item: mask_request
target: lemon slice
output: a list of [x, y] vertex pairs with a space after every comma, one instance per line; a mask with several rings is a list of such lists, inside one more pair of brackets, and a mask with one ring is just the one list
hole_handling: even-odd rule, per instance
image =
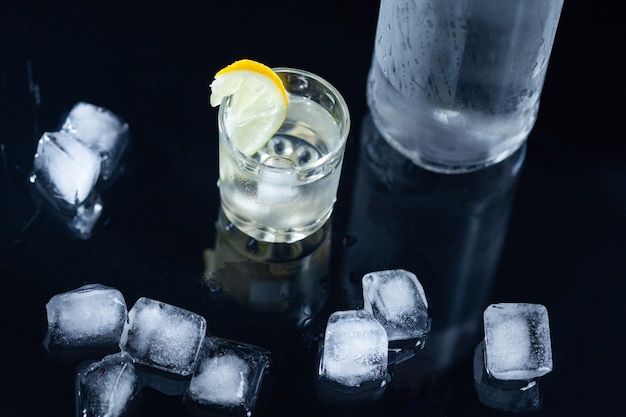
[[287, 111], [288, 101], [286, 90], [279, 76], [265, 65], [249, 59], [239, 60], [217, 72], [211, 85], [210, 105], [214, 107], [219, 106], [226, 97], [230, 97], [228, 108], [224, 113], [224, 126], [231, 141], [241, 152], [248, 156], [252, 155], [262, 148], [276, 132], [285, 120]]

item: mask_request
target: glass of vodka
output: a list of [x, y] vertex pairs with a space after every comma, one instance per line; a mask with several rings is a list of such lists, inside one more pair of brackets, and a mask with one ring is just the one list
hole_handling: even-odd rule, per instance
[[220, 107], [218, 116], [219, 130], [219, 186], [222, 209], [230, 221], [240, 230], [259, 241], [279, 243], [290, 243], [303, 239], [318, 230], [330, 218], [335, 201], [350, 123], [348, 108], [341, 94], [328, 82], [316, 75], [302, 70], [287, 68], [274, 68], [287, 90], [289, 101], [286, 118], [283, 124], [265, 146], [252, 156], [246, 156], [234, 146], [225, 127], [224, 120], [229, 108], [228, 98]]
[[421, 167], [440, 173], [459, 173], [477, 170], [501, 161], [517, 150], [525, 141], [536, 121], [541, 93], [562, 7], [564, 0], [381, 0], [373, 56], [367, 87], [368, 105], [377, 129], [395, 149]]

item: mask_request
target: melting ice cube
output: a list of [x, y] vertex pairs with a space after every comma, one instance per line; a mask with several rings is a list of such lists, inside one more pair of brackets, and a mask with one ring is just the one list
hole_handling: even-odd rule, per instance
[[127, 308], [122, 293], [116, 289], [97, 284], [89, 284], [74, 290], [53, 296], [46, 305], [48, 325], [48, 333], [44, 342], [45, 348], [51, 351], [58, 350], [91, 349], [106, 350], [118, 347], [120, 339], [124, 326], [127, 321]]
[[71, 110], [65, 120], [61, 129], [70, 133], [99, 153], [102, 159], [102, 178], [107, 181], [116, 171], [121, 158], [127, 148], [130, 139], [129, 128], [128, 124], [110, 110], [85, 102], [78, 102]]
[[323, 351], [320, 366], [320, 376], [337, 382], [343, 385], [354, 387], [366, 382], [377, 381], [384, 383], [387, 372], [388, 348], [388, 338], [385, 330], [378, 320], [369, 312], [364, 310], [336, 311], [329, 316], [325, 333]]
[[198, 352], [206, 332], [206, 321], [204, 317], [179, 307], [148, 298], [142, 296], [134, 305], [129, 312], [129, 323], [124, 330], [120, 343], [122, 350], [129, 353], [138, 363], [180, 376], [190, 376], [194, 369]]
[[123, 352], [107, 356], [100, 361], [91, 364], [80, 371], [77, 376], [77, 414], [83, 417], [121, 417], [129, 407], [139, 387], [139, 380], [131, 357]]
[[38, 143], [33, 165], [33, 171], [29, 179], [39, 193], [52, 207], [52, 212], [63, 220], [68, 228], [79, 238], [85, 239], [89, 237], [102, 212], [102, 201], [96, 188], [112, 177], [119, 169], [120, 160], [128, 147], [130, 140], [129, 127], [122, 119], [108, 110], [80, 101], [72, 109], [65, 120], [60, 131], [44, 133]]
[[502, 303], [489, 305], [484, 312], [485, 350], [485, 368], [490, 375], [499, 380], [530, 380], [544, 375], [552, 370], [552, 356], [549, 325], [547, 309], [543, 305], [523, 303]]
[[414, 274], [404, 269], [371, 272], [365, 275], [362, 280], [363, 287], [364, 309], [372, 313], [381, 323], [387, 332], [388, 337], [390, 341], [422, 338], [430, 331], [430, 323], [428, 315], [428, 304], [423, 287]]
[[73, 209], [85, 201], [92, 192], [100, 173], [100, 158], [97, 153], [67, 132], [47, 132], [40, 138], [34, 158], [33, 175], [31, 179], [41, 193], [45, 197], [56, 207], [62, 209]]
[[241, 415], [250, 415], [254, 407], [262, 380], [269, 367], [269, 353], [257, 347], [250, 345], [213, 337], [206, 337], [198, 358], [198, 363], [189, 385], [186, 401], [202, 407], [228, 407], [234, 411], [239, 411]]

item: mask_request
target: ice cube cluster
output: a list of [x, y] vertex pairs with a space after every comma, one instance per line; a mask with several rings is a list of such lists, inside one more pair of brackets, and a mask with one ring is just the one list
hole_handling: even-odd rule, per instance
[[[178, 396], [189, 409], [199, 414], [251, 417], [264, 379], [270, 367], [270, 352], [256, 346], [215, 336], [208, 332], [206, 321], [202, 316], [182, 308], [146, 297], [139, 298], [129, 311], [121, 291], [99, 284], [88, 284], [73, 290], [53, 296], [46, 305], [48, 330], [43, 346], [50, 352], [97, 352], [102, 359], [90, 362], [79, 370], [76, 381], [77, 414], [84, 417], [108, 416], [119, 417], [126, 415], [141, 389], [149, 387], [167, 395]], [[329, 315], [320, 346], [315, 388], [321, 401], [343, 403], [372, 401], [381, 397], [394, 378], [393, 368], [401, 365], [408, 355], [392, 355], [405, 351], [416, 356], [431, 328], [425, 291], [413, 273], [403, 270], [369, 272], [363, 276], [363, 308], [337, 311]], [[484, 312], [484, 337], [474, 352], [474, 385], [481, 402], [489, 407], [514, 412], [537, 411], [541, 404], [538, 380], [552, 370], [552, 353], [547, 309], [543, 305], [524, 303], [500, 303], [489, 305]]]
[[251, 417], [264, 375], [269, 371], [270, 353], [256, 346], [212, 336], [207, 331], [206, 320], [202, 316], [182, 308], [146, 297], [139, 298], [129, 311], [120, 290], [99, 284], [89, 284], [73, 290], [53, 296], [46, 305], [48, 329], [44, 345], [49, 352], [89, 352], [107, 353], [101, 360], [91, 361], [80, 369], [76, 378], [77, 414], [84, 417], [110, 416], [115, 417], [126, 415], [141, 389], [149, 387], [168, 395], [177, 395], [191, 408], [219, 415]]
[[318, 366], [318, 392], [323, 399], [333, 401], [376, 399], [384, 392], [387, 382], [391, 379], [388, 370], [399, 362], [413, 355], [417, 349], [421, 349], [430, 330], [430, 321], [426, 296], [421, 284], [412, 272], [400, 269], [369, 272], [362, 277], [364, 309], [337, 311], [332, 313], [327, 322]]
[[521, 412], [536, 411], [541, 405], [538, 380], [552, 370], [552, 352], [550, 336], [548, 312], [545, 306], [539, 304], [523, 303], [499, 303], [489, 305], [483, 312], [484, 332], [484, 340], [476, 347], [474, 359], [474, 384], [480, 400], [490, 407], [507, 411]]
[[86, 102], [78, 102], [71, 109], [58, 131], [45, 132], [38, 141], [31, 174], [28, 180], [34, 185], [35, 195], [38, 201], [64, 222], [71, 232], [79, 238], [88, 239], [101, 214], [103, 207], [100, 192], [109, 185], [121, 170], [121, 162], [129, 147], [130, 141], [129, 125], [121, 118], [109, 110]]

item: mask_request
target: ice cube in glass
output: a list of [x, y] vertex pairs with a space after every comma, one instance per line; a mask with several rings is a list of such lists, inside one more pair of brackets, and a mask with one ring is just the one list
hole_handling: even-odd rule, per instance
[[485, 368], [489, 375], [497, 380], [508, 381], [514, 381], [531, 380], [542, 376], [552, 371], [552, 354], [548, 314], [546, 307], [540, 304], [522, 303], [501, 303], [488, 306], [483, 313], [484, 319]]
[[206, 320], [202, 316], [182, 308], [156, 300], [141, 296], [136, 302], [128, 313], [129, 321], [123, 332], [120, 343], [122, 351], [127, 352], [135, 359], [136, 363], [157, 369], [174, 375], [183, 377], [191, 375], [195, 367], [198, 352], [206, 333]]
[[48, 351], [77, 350], [81, 349], [100, 350], [118, 350], [123, 329], [127, 321], [127, 307], [123, 295], [119, 290], [99, 284], [88, 284], [67, 292], [55, 295], [46, 303], [48, 330], [44, 345]]

